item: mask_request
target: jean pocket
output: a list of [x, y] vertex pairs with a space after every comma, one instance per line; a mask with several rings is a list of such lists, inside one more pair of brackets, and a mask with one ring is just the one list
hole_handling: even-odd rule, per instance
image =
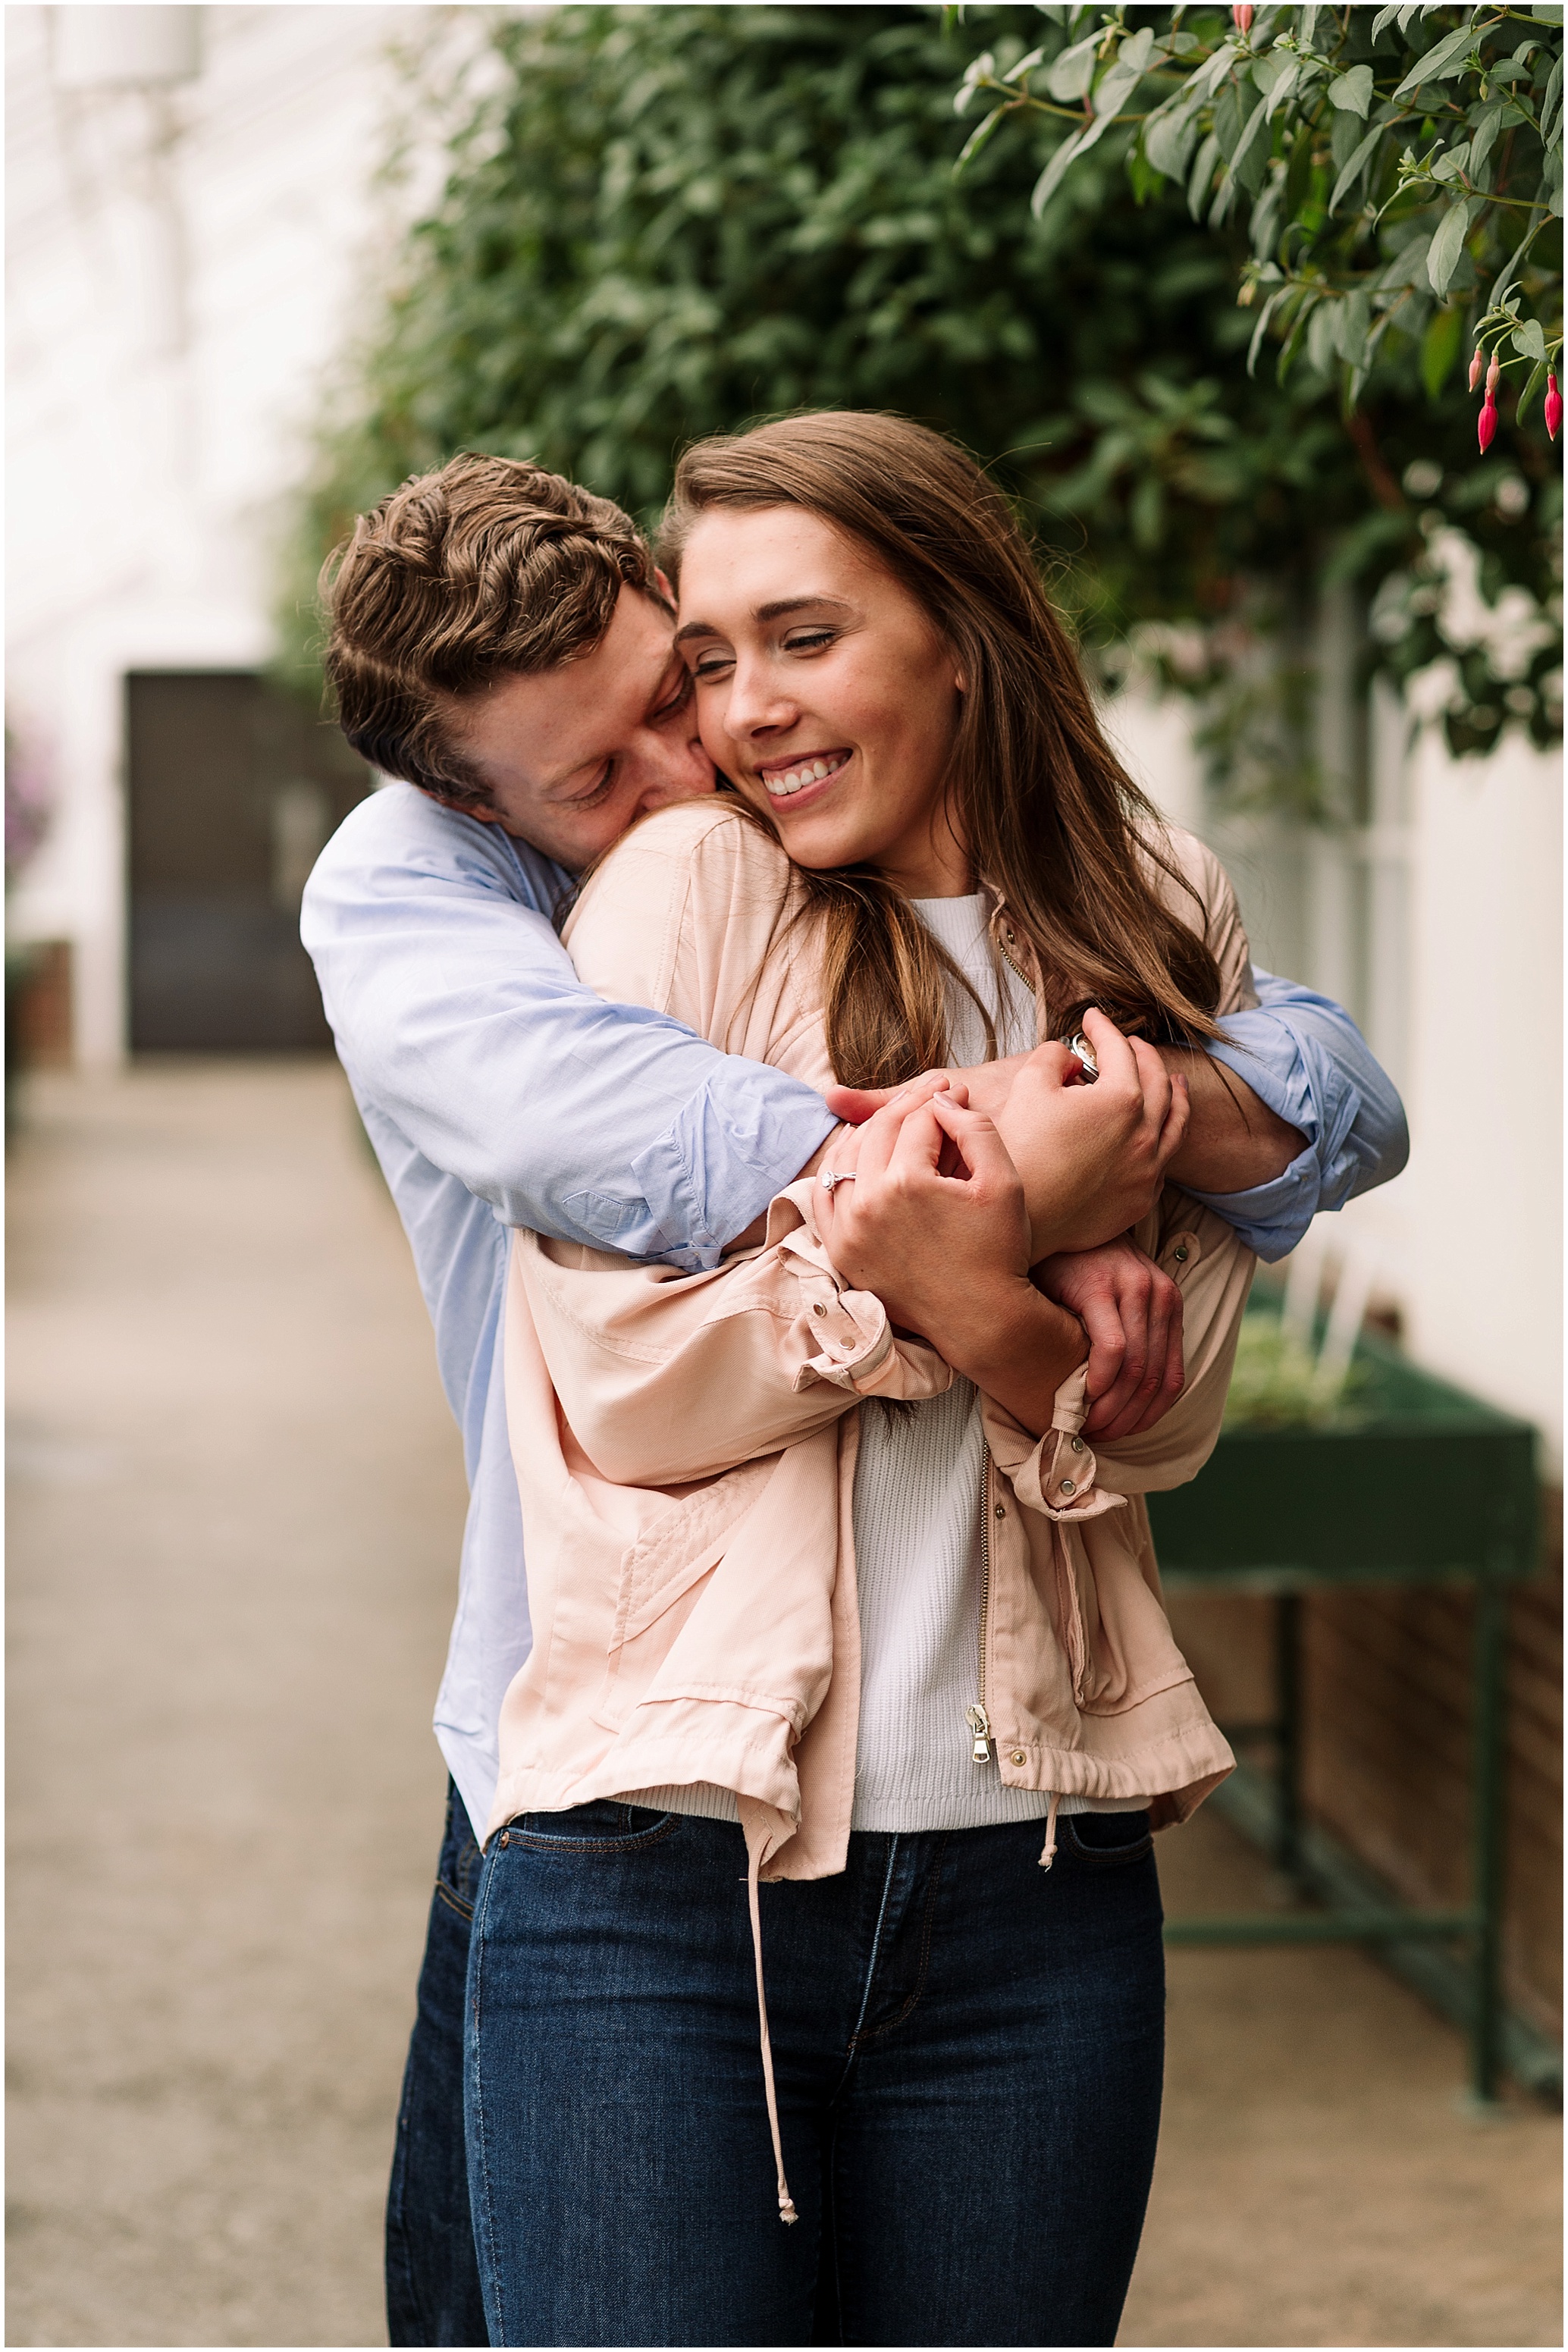
[[1145, 1809], [1115, 1813], [1084, 1812], [1063, 1816], [1060, 1822], [1061, 1842], [1077, 1862], [1091, 1869], [1115, 1868], [1141, 1862], [1152, 1853], [1152, 1839], [1149, 1811]]
[[664, 1841], [679, 1827], [682, 1816], [606, 1799], [555, 1812], [535, 1812], [520, 1815], [504, 1827], [493, 1843], [497, 1847], [566, 1855], [600, 1855], [626, 1853]]

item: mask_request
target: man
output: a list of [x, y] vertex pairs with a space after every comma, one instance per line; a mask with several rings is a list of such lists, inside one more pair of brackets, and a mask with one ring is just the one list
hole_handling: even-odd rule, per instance
[[[576, 876], [646, 811], [715, 786], [697, 736], [663, 584], [636, 529], [616, 508], [531, 467], [470, 456], [401, 489], [359, 524], [333, 580], [330, 668], [349, 740], [396, 783], [360, 804], [325, 850], [305, 894], [302, 928], [355, 1097], [409, 1234], [471, 1480], [459, 1600], [436, 1727], [455, 1782], [405, 2085], [388, 2217], [388, 2315], [393, 2343], [484, 2342], [460, 2128], [466, 1930], [479, 1864], [473, 1832], [491, 1803], [500, 1702], [530, 1644], [520, 1514], [507, 1438], [499, 1349], [509, 1225], [695, 1268], [710, 1266], [821, 1150], [837, 1121], [820, 1097], [774, 1071], [714, 1052], [677, 1024], [639, 1008], [606, 1005], [581, 987], [548, 922]], [[1398, 1101], [1340, 1008], [1264, 974], [1259, 1009], [1231, 1017], [1212, 1055], [1177, 1055], [1192, 1088], [1193, 1117], [1169, 1172], [1216, 1209], [1267, 1258], [1289, 1250], [1314, 1213], [1397, 1171], [1405, 1146]], [[1082, 1262], [1059, 1296], [1086, 1321], [1100, 1423], [1155, 1416], [1179, 1388], [1179, 1345], [1150, 1276], [1112, 1250]], [[1111, 1132], [1115, 1106], [1078, 1101], [1074, 1116], [1100, 1123], [1086, 1181], [1136, 1189], [1155, 1177], [1145, 1139]], [[970, 1076], [973, 1098], [1002, 1124], [1032, 1093], [1005, 1064]]]

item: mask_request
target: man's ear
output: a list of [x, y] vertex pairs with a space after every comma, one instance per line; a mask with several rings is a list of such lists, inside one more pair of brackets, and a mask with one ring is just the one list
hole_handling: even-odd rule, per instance
[[428, 795], [440, 805], [485, 824], [502, 824], [502, 813], [493, 808], [485, 808], [433, 793]]
[[660, 593], [673, 611], [678, 604], [678, 595], [663, 568], [656, 568], [654, 575]]

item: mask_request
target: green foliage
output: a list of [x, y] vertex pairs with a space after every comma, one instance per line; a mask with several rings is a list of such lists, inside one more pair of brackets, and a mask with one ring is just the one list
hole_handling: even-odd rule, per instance
[[1558, 360], [1562, 349], [1563, 7], [1394, 5], [1235, 7], [1231, 12], [1042, 6], [1052, 34], [1003, 75], [989, 52], [971, 63], [954, 101], [962, 114], [978, 91], [999, 100], [967, 145], [973, 152], [1008, 118], [1028, 115], [1052, 126], [1054, 145], [1031, 196], [1037, 213], [1106, 133], [1120, 129], [1135, 191], [1147, 197], [1169, 183], [1186, 189], [1191, 212], [1216, 229], [1247, 209], [1248, 247], [1239, 299], [1259, 307], [1248, 366], [1270, 332], [1279, 344], [1279, 380], [1304, 352], [1321, 373], [1342, 375], [1346, 406], [1353, 408], [1379, 367], [1383, 342], [1418, 344], [1428, 396], [1437, 397], [1466, 338], [1524, 376]]
[[1354, 1427], [1362, 1417], [1355, 1401], [1367, 1383], [1365, 1370], [1353, 1362], [1339, 1379], [1325, 1379], [1313, 1354], [1286, 1328], [1277, 1314], [1254, 1307], [1242, 1318], [1234, 1368], [1225, 1408], [1224, 1425], [1226, 1431], [1292, 1427]]
[[[468, 446], [536, 457], [652, 519], [665, 496], [676, 451], [690, 437], [800, 406], [889, 407], [956, 433], [1015, 494], [1089, 647], [1114, 652], [1150, 627], [1189, 622], [1208, 631], [1200, 690], [1211, 696], [1253, 660], [1260, 631], [1299, 621], [1331, 563], [1373, 593], [1424, 558], [1423, 512], [1458, 512], [1510, 580], [1545, 595], [1553, 490], [1538, 441], [1506, 420], [1482, 472], [1451, 373], [1428, 399], [1415, 345], [1349, 437], [1310, 349], [1281, 381], [1247, 367], [1252, 322], [1234, 299], [1248, 245], [1239, 224], [1194, 224], [1180, 187], [1132, 161], [1121, 129], [1084, 155], [1041, 213], [1028, 205], [1040, 164], [1026, 138], [987, 141], [956, 176], [952, 89], [976, 30], [1008, 72], [1026, 11], [972, 8], [962, 34], [934, 6], [579, 6], [490, 20], [472, 89], [429, 93], [453, 124], [444, 190], [409, 237], [398, 277], [322, 446], [290, 584], [292, 655], [315, 566], [356, 511], [404, 478]], [[1395, 668], [1441, 646], [1438, 614], [1422, 608], [1376, 639], [1376, 660]], [[1528, 493], [1506, 513], [1490, 491], [1506, 476]], [[1416, 463], [1437, 481], [1418, 501], [1402, 485]]]

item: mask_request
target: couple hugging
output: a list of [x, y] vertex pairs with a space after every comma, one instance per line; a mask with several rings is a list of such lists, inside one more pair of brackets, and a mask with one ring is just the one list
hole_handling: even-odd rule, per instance
[[527, 464], [467, 456], [385, 499], [334, 559], [328, 662], [348, 739], [389, 778], [328, 844], [306, 892], [302, 924], [345, 1067], [412, 1243], [471, 1481], [460, 1595], [436, 1723], [454, 1783], [404, 2090], [386, 2234], [394, 2344], [1111, 2344], [1136, 2252], [1159, 2131], [1164, 1994], [1153, 1830], [1184, 1818], [1231, 1767], [1165, 1622], [1142, 1496], [1193, 1477], [1215, 1443], [1253, 1265], [1293, 1247], [1313, 1214], [1398, 1171], [1405, 1147], [1399, 1102], [1340, 1007], [1254, 969], [1230, 884], [1209, 852], [1160, 819], [1121, 769], [1011, 510], [973, 463], [938, 435], [890, 416], [825, 412], [697, 446], [681, 458], [658, 559], [616, 508]]

